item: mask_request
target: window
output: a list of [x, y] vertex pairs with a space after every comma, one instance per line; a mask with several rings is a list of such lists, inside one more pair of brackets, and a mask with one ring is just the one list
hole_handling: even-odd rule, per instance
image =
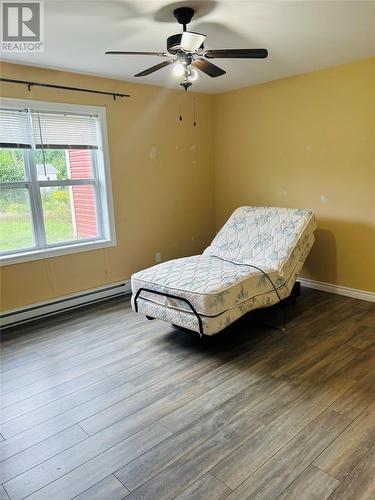
[[9, 263], [113, 245], [115, 243], [108, 160], [105, 145], [105, 112], [103, 108], [45, 103], [29, 101], [2, 99], [0, 110], [0, 249], [2, 263]]

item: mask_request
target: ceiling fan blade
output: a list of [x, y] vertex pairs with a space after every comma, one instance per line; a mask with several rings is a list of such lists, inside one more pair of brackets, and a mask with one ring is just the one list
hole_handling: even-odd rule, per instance
[[269, 55], [267, 49], [221, 49], [217, 50], [209, 50], [204, 53], [205, 58], [265, 58]]
[[171, 55], [169, 53], [163, 52], [142, 51], [106, 51], [105, 54], [108, 55], [150, 55], [162, 57], [167, 57]]
[[181, 48], [187, 52], [196, 52], [201, 46], [206, 38], [206, 35], [198, 33], [186, 31], [182, 33], [181, 42]]
[[192, 62], [193, 66], [197, 68], [211, 77], [217, 77], [225, 74], [227, 72], [210, 62], [203, 59], [197, 59]]
[[133, 76], [138, 77], [146, 76], [155, 72], [175, 62], [174, 60], [167, 60], [169, 61], [164, 61], [145, 70]]

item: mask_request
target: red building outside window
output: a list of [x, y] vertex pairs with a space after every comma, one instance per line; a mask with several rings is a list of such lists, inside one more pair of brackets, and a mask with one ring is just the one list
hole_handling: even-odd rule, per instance
[[[98, 233], [96, 217], [95, 200], [94, 188], [90, 185], [82, 185], [80, 186], [71, 186], [71, 193], [72, 191], [71, 201], [72, 219], [76, 238], [96, 237]], [[72, 149], [67, 151], [67, 159], [68, 177], [72, 179], [79, 179], [92, 178], [93, 165], [92, 164], [92, 155], [90, 150], [76, 150]]]

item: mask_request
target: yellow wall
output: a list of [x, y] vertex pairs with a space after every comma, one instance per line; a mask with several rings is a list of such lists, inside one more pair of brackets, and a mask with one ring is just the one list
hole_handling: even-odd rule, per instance
[[[317, 216], [318, 226], [315, 245], [303, 270], [303, 276], [321, 281], [375, 292], [374, 252], [375, 248], [375, 99], [375, 59], [364, 61], [213, 96], [198, 94], [185, 95], [179, 90], [173, 91], [145, 85], [137, 85], [115, 80], [9, 64], [1, 65], [1, 76], [130, 93], [133, 97], [115, 102], [109, 97], [39, 88], [30, 93], [22, 86], [4, 84], [1, 90], [2, 96], [83, 104], [106, 105], [110, 159], [118, 246], [110, 248], [2, 267], [1, 306], [6, 310], [129, 278], [133, 272], [153, 264], [155, 251], [161, 251], [163, 260], [201, 252], [211, 239], [215, 224], [218, 229], [234, 208], [245, 204], [312, 208]], [[192, 98], [196, 100], [198, 127], [193, 127]], [[181, 124], [178, 119], [181, 105], [185, 119]]]
[[[1, 90], [2, 96], [41, 100], [106, 106], [111, 172], [118, 246], [111, 248], [92, 251], [7, 266], [1, 269], [1, 304], [3, 311], [129, 278], [132, 273], [154, 263], [155, 252], [160, 251], [164, 260], [201, 252], [211, 239], [214, 226], [213, 183], [213, 156], [212, 97], [204, 94], [185, 95], [179, 90], [173, 91], [151, 86], [132, 84], [120, 81], [3, 63], [1, 67], [2, 77], [24, 79], [104, 90], [130, 93], [132, 97], [114, 102], [111, 97], [58, 90], [35, 88], [29, 93], [23, 85], [3, 84]], [[193, 127], [192, 98], [196, 100], [197, 127]], [[181, 106], [184, 119], [182, 123], [178, 120]]]
[[235, 207], [245, 204], [311, 208], [317, 216], [318, 226], [315, 244], [302, 273], [307, 278], [368, 291], [375, 291], [375, 58], [364, 61], [225, 93], [215, 97], [215, 189], [216, 223], [219, 228]]

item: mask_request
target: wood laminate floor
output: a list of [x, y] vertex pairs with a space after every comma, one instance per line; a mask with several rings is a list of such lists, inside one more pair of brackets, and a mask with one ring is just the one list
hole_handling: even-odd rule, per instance
[[[2, 420], [0, 432], [1, 474], [0, 499], [61, 500], [173, 499], [212, 500], [224, 499], [299, 500], [375, 499], [375, 304], [305, 289], [295, 306], [289, 306], [288, 332], [283, 333], [263, 325], [259, 313], [247, 316], [220, 335], [203, 340], [158, 321], [151, 322], [131, 311], [126, 300], [116, 300], [15, 329], [2, 336]], [[267, 323], [277, 320], [277, 310], [266, 313]]]

